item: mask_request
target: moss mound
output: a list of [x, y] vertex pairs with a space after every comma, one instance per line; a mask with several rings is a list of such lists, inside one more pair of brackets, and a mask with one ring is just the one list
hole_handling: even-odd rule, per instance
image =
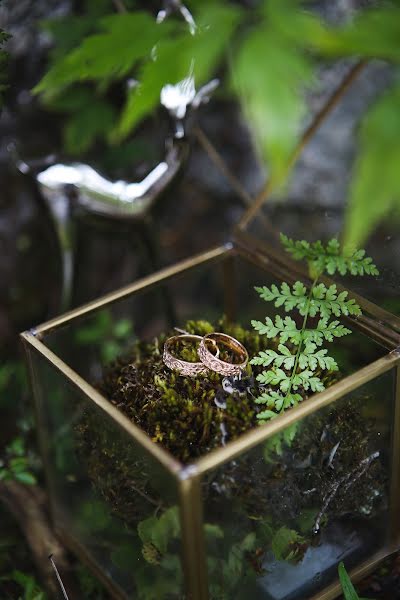
[[[185, 463], [227, 443], [259, 424], [256, 414], [262, 410], [254, 401], [260, 392], [255, 377], [258, 372], [249, 366], [242, 379], [228, 378], [211, 371], [195, 378], [182, 376], [166, 367], [162, 360], [163, 343], [168, 336], [177, 335], [175, 330], [166, 335], [158, 337], [152, 344], [137, 343], [131, 354], [108, 368], [100, 385], [101, 392], [120, 410], [147, 433], [153, 441], [160, 444], [178, 459]], [[239, 326], [222, 320], [214, 326], [205, 321], [188, 321], [183, 329], [191, 334], [204, 335], [213, 331], [219, 331], [233, 336], [245, 346], [251, 358], [266, 346], [276, 348], [279, 340], [269, 340], [255, 332], [246, 330]], [[194, 361], [198, 360], [194, 345], [187, 345], [180, 348], [180, 357], [185, 360]], [[234, 361], [227, 351], [221, 351], [221, 360]], [[328, 378], [328, 384], [334, 380], [332, 373]]]

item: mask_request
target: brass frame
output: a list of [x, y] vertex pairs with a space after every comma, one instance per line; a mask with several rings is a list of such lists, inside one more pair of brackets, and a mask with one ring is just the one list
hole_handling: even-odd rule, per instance
[[[392, 444], [392, 470], [394, 475], [391, 488], [392, 534], [385, 547], [351, 572], [351, 577], [357, 580], [369, 572], [386, 556], [396, 549], [400, 541], [400, 319], [353, 293], [365, 314], [357, 320], [351, 319], [358, 329], [389, 350], [386, 355], [342, 380], [265, 426], [250, 431], [234, 441], [185, 466], [156, 444], [96, 390], [47, 347], [44, 341], [46, 334], [83, 316], [128, 296], [146, 291], [202, 265], [222, 261], [224, 267], [225, 299], [228, 316], [233, 317], [236, 312], [235, 301], [230, 292], [234, 275], [233, 257], [239, 256], [280, 278], [291, 280], [300, 277], [307, 281], [308, 275], [303, 268], [278, 252], [274, 248], [251, 237], [246, 230], [272, 190], [271, 183], [267, 182], [239, 223], [232, 242], [186, 260], [155, 273], [104, 297], [71, 311], [21, 335], [27, 356], [34, 394], [37, 398], [34, 370], [30, 358], [30, 352], [38, 353], [66, 378], [68, 382], [93, 402], [173, 476], [177, 484], [181, 518], [183, 551], [188, 597], [192, 600], [208, 600], [206, 555], [202, 523], [201, 477], [208, 471], [230, 460], [266, 440], [297, 420], [316, 411], [389, 370], [396, 369], [397, 373], [395, 396], [394, 429]], [[343, 95], [363, 68], [365, 63], [361, 62], [352, 67], [303, 135], [288, 166], [288, 170], [316, 130]], [[68, 533], [58, 527], [60, 535], [95, 572], [117, 599], [127, 600], [125, 593], [107, 579], [77, 540], [71, 538]], [[335, 582], [311, 600], [333, 600], [340, 592], [339, 583]], [[37, 406], [39, 434], [47, 476], [49, 472], [46, 454], [45, 431], [41, 424], [40, 407]], [[57, 526], [53, 494], [50, 493], [52, 515]], [[51, 480], [48, 475], [48, 482], [51, 488]]]
[[[183, 553], [188, 597], [192, 600], [208, 600], [205, 545], [202, 528], [201, 477], [206, 473], [256, 446], [298, 420], [311, 414], [364, 384], [393, 368], [397, 368], [397, 376], [392, 463], [394, 476], [391, 493], [392, 514], [394, 526], [392, 538], [384, 549], [351, 572], [351, 576], [357, 579], [373, 568], [385, 556], [392, 552], [400, 540], [400, 474], [398, 467], [400, 460], [398, 449], [400, 445], [400, 335], [380, 323], [378, 328], [373, 321], [381, 315], [381, 309], [361, 298], [357, 298], [366, 313], [356, 320], [352, 319], [354, 326], [388, 349], [387, 354], [314, 396], [312, 401], [304, 402], [262, 428], [255, 428], [223, 447], [212, 451], [189, 465], [184, 465], [159, 446], [153, 443], [148, 436], [119, 411], [104, 397], [45, 345], [45, 336], [51, 332], [72, 322], [76, 319], [124, 298], [137, 294], [182, 276], [202, 265], [223, 264], [225, 285], [232, 285], [233, 263], [235, 256], [245, 260], [278, 277], [293, 278], [300, 273], [293, 272], [291, 261], [281, 260], [243, 244], [242, 238], [238, 236], [237, 241], [193, 257], [142, 279], [122, 289], [48, 322], [31, 331], [21, 334], [30, 365], [30, 352], [38, 353], [66, 378], [70, 385], [76, 388], [88, 398], [173, 476], [177, 485], [181, 517]], [[108, 580], [94, 562], [89, 560], [90, 565], [107, 585], [115, 598], [127, 599], [121, 590]], [[331, 600], [340, 593], [340, 585], [335, 582], [312, 600]], [[66, 531], [58, 528], [62, 537], [88, 563], [88, 558], [77, 541], [71, 538]], [[45, 431], [40, 427], [40, 438], [47, 474], [50, 468], [46, 464]], [[31, 366], [31, 381], [35, 392], [35, 375]], [[56, 524], [56, 508], [52, 502], [53, 519]], [[234, 316], [235, 310], [232, 305], [230, 309]], [[48, 475], [48, 480], [51, 489], [51, 479]]]

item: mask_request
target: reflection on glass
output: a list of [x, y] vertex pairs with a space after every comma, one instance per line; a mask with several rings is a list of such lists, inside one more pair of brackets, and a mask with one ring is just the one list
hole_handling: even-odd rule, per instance
[[206, 477], [203, 486], [205, 509], [205, 525], [211, 598], [253, 598], [269, 600], [302, 600], [321, 590], [335, 579], [338, 561], [343, 560], [349, 569], [378, 550], [385, 541], [387, 533], [388, 487], [390, 475], [389, 453], [391, 440], [392, 376], [389, 372], [342, 399], [294, 424], [256, 448], [219, 468]]
[[33, 364], [40, 379], [40, 409], [42, 424], [48, 433], [44, 437], [47, 446], [45, 450], [56, 527], [66, 539], [76, 547], [85, 548], [105, 576], [110, 579], [129, 596], [133, 595], [144, 600], [159, 598], [181, 598], [183, 579], [180, 557], [180, 524], [175, 480], [102, 411], [63, 380], [63, 376], [36, 356]]

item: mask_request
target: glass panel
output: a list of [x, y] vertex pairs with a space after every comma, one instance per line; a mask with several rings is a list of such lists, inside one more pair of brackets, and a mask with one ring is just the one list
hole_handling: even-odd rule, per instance
[[180, 527], [176, 480], [106, 414], [68, 382], [65, 377], [39, 355], [32, 352], [36, 383], [37, 401], [44, 455], [46, 462], [55, 524], [69, 545], [79, 548], [85, 557], [96, 563], [102, 574], [123, 590], [129, 598], [133, 595], [146, 600], [157, 597], [180, 598], [182, 593], [183, 577], [180, 559]]
[[391, 472], [391, 448], [394, 402], [393, 384], [394, 372], [389, 371], [344, 397], [310, 415], [246, 453], [207, 474], [203, 479], [204, 525], [207, 547], [211, 599], [303, 600], [322, 590], [336, 578], [338, 562], [342, 560], [349, 569], [367, 559], [384, 546], [391, 527], [388, 515]]
[[[284, 202], [273, 193], [248, 226], [248, 231], [257, 238], [279, 246], [278, 236], [271, 235], [266, 219], [277, 232], [281, 231], [296, 239], [305, 239], [309, 241], [326, 240], [342, 233], [355, 163], [358, 155], [358, 138], [359, 126], [369, 109], [393, 84], [393, 70], [382, 62], [372, 61], [361, 72], [331, 112], [305, 147], [291, 175], [288, 186], [284, 193]], [[354, 278], [348, 283], [349, 287], [387, 310], [400, 317], [399, 289], [400, 285], [400, 255], [399, 214], [390, 214], [364, 245], [377, 264], [381, 273], [378, 279], [366, 277]], [[329, 78], [337, 85], [344, 73], [332, 66]], [[325, 87], [326, 81], [321, 77], [321, 88]], [[369, 201], [377, 202], [373, 195]]]
[[[212, 261], [185, 272], [181, 276], [168, 279], [160, 286], [134, 294], [73, 320], [44, 336], [44, 343], [80, 375], [92, 383], [101, 378], [105, 366], [118, 356], [127, 353], [137, 339], [151, 341], [158, 335], [166, 332], [175, 326], [182, 328], [187, 320], [209, 320], [215, 325], [224, 315], [252, 331], [251, 319], [263, 319], [283, 311], [260, 299], [253, 287], [281, 283], [279, 278], [269, 273], [266, 269], [238, 256], [232, 255], [222, 261]], [[332, 353], [337, 360], [343, 374], [351, 372], [383, 355], [382, 348], [356, 330], [356, 325], [353, 321], [350, 326], [354, 333], [333, 344]]]

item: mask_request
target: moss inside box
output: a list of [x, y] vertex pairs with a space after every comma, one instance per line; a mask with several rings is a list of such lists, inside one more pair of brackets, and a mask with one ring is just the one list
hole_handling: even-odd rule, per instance
[[[386, 503], [386, 469], [376, 451], [377, 437], [374, 417], [365, 413], [367, 396], [356, 399], [341, 401], [339, 407], [317, 413], [277, 435], [265, 443], [263, 451], [255, 450], [221, 467], [203, 480], [203, 496], [217, 522], [226, 500], [245, 521], [243, 532], [268, 514], [276, 525], [291, 522], [293, 527], [299, 514], [310, 511], [315, 515], [308, 531], [319, 530], [331, 516], [352, 515], [371, 516]], [[243, 377], [237, 381], [212, 372], [196, 377], [183, 377], [168, 369], [163, 363], [162, 354], [165, 339], [177, 331], [172, 331], [155, 339], [152, 343], [136, 343], [129, 354], [106, 367], [99, 388], [108, 399], [156, 443], [161, 445], [182, 462], [187, 463], [215, 448], [221, 447], [250, 429], [259, 426], [257, 415], [260, 409], [254, 400], [260, 393], [255, 377], [258, 370], [249, 366]], [[85, 414], [77, 428], [77, 442], [94, 486], [112, 507], [113, 513], [132, 525], [149, 515], [149, 510], [159, 513], [168, 508], [159, 483], [147, 461], [128, 449], [125, 442], [108, 433], [103, 421], [95, 414]], [[214, 325], [203, 321], [185, 323], [183, 327], [186, 332], [201, 335], [217, 330], [233, 336], [243, 344], [251, 357], [267, 346], [274, 349], [278, 343], [224, 320]], [[180, 350], [182, 359], [196, 360], [196, 350], [190, 344]], [[321, 374], [326, 388], [337, 380], [338, 373]], [[221, 359], [230, 361], [233, 357], [221, 353]], [[311, 401], [304, 392], [304, 401]]]

